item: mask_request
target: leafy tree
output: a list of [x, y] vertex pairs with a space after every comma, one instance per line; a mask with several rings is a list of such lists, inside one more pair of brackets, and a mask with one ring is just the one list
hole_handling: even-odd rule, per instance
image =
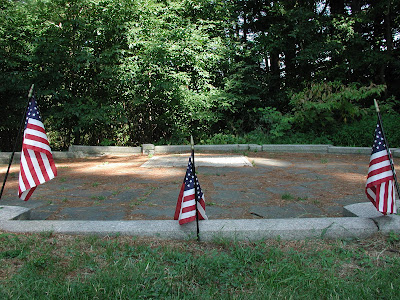
[[396, 1], [341, 0], [312, 1], [208, 0], [36, 0], [16, 1], [0, 0], [0, 95], [3, 100], [0, 129], [0, 150], [10, 150], [26, 103], [26, 95], [31, 84], [35, 83], [39, 104], [54, 148], [65, 149], [71, 144], [137, 145], [146, 142], [183, 142], [190, 133], [203, 140], [212, 140], [211, 135], [227, 136], [268, 134], [280, 139], [290, 129], [303, 135], [309, 130], [318, 130], [329, 138], [342, 128], [351, 126], [364, 119], [374, 97], [381, 97], [383, 103], [398, 111], [400, 92], [398, 81], [400, 76], [399, 56], [400, 4]]
[[2, 107], [0, 111], [0, 150], [12, 150], [18, 131], [23, 112], [27, 103], [27, 96], [31, 83], [33, 83], [32, 76], [31, 64], [33, 45], [31, 38], [34, 33], [34, 29], [32, 25], [32, 16], [26, 6], [21, 6], [19, 2], [0, 0], [0, 97], [2, 100]]

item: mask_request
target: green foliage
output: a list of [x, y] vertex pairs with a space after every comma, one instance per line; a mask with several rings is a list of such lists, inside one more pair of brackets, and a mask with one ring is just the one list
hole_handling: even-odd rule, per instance
[[216, 144], [242, 144], [246, 142], [246, 139], [242, 137], [237, 136], [227, 133], [219, 133], [217, 134], [216, 134], [211, 137], [204, 140], [200, 140], [200, 144], [211, 144], [209, 145]]
[[385, 89], [385, 86], [380, 85], [360, 86], [358, 84], [344, 85], [338, 82], [328, 82], [326, 83], [312, 84], [311, 86], [298, 93], [293, 94], [290, 102], [293, 108], [293, 121], [296, 125], [296, 128], [304, 132], [310, 130], [330, 133], [340, 125], [350, 123], [360, 119], [365, 113], [363, 106], [368, 102], [372, 104], [374, 98], [379, 96]]
[[275, 108], [267, 107], [263, 108], [254, 109], [254, 112], [260, 115], [259, 119], [259, 123], [260, 127], [264, 130], [268, 132], [268, 134], [272, 136], [272, 138], [278, 138], [284, 136], [291, 129], [293, 117], [289, 114], [284, 115]]
[[[26, 103], [26, 95], [31, 83], [35, 84], [39, 106], [54, 150], [65, 149], [71, 144], [106, 145], [138, 145], [144, 143], [184, 143], [192, 133], [198, 140], [218, 139], [218, 135], [226, 135], [221, 142], [232, 140], [231, 136], [258, 142], [294, 141], [301, 142], [331, 141], [360, 146], [359, 137], [365, 138], [356, 123], [365, 124], [373, 98], [392, 101], [394, 111], [399, 109], [399, 45], [396, 33], [400, 31], [400, 4], [394, 1], [374, 1], [364, 5], [359, 1], [344, 2], [292, 1], [243, 1], [179, 0], [103, 0], [52, 0], [0, 1], [0, 96], [4, 103], [0, 112], [0, 151], [11, 150]], [[390, 114], [387, 128], [397, 142], [398, 129]], [[345, 138], [337, 135], [342, 129], [349, 133]]]

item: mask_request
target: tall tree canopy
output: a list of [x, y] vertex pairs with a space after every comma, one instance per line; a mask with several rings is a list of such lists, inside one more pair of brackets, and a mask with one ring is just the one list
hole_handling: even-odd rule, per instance
[[376, 1], [336, 1], [190, 0], [0, 0], [0, 96], [3, 102], [0, 112], [0, 151], [10, 150], [26, 103], [26, 94], [33, 82], [53, 147], [63, 150], [73, 143], [95, 145], [136, 145], [147, 142], [183, 142], [191, 132], [201, 140], [217, 134], [244, 136], [249, 133], [263, 135], [268, 142], [281, 141], [286, 137], [307, 135], [310, 142], [316, 142], [318, 137], [324, 137], [322, 141], [350, 145], [370, 144], [370, 138], [364, 141], [361, 127], [373, 121], [372, 98], [380, 99], [387, 113], [388, 127], [396, 136], [400, 91], [400, 49], [400, 3], [394, 0]]

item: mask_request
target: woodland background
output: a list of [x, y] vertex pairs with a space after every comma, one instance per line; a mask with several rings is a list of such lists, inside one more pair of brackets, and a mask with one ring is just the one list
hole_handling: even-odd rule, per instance
[[327, 143], [346, 146], [372, 146], [376, 115], [373, 105], [374, 98], [379, 101], [386, 133], [391, 147], [400, 147], [400, 2], [395, 0], [373, 1], [324, 1], [200, 0], [0, 0], [0, 96], [2, 103], [0, 113], [0, 151], [11, 151], [27, 101], [28, 90], [33, 83], [43, 119], [54, 151], [64, 149], [72, 144], [95, 145], [139, 145], [143, 143], [174, 144], [188, 143], [188, 137], [193, 134], [197, 143]]

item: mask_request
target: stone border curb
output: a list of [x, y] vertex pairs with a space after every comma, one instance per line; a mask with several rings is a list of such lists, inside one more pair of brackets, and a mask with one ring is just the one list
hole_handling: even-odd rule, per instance
[[[344, 217], [336, 218], [267, 219], [259, 220], [250, 219], [228, 220], [209, 220], [200, 222], [201, 240], [208, 241], [218, 238], [229, 238], [243, 240], [256, 240], [280, 237], [284, 239], [328, 238], [364, 238], [379, 232], [386, 233], [393, 232], [400, 232], [400, 215], [383, 216], [375, 210], [370, 202], [349, 205], [344, 208]], [[187, 239], [194, 238], [195, 232], [195, 226], [194, 222], [180, 226], [177, 221], [167, 220], [110, 221], [29, 221], [30, 210], [26, 208], [10, 206], [0, 206], [0, 230], [15, 232], [39, 232], [48, 231], [65, 234], [91, 234], [106, 235], [119, 234], [170, 239]], [[196, 145], [196, 150], [211, 151], [259, 151], [282, 152], [320, 153], [349, 154], [370, 154], [370, 148], [356, 147], [338, 147], [327, 145], [262, 145], [235, 144], [231, 145]], [[135, 154], [169, 153], [190, 152], [190, 146], [155, 146], [149, 143], [144, 147], [105, 147], [71, 146], [68, 152], [54, 152], [55, 158], [86, 157], [90, 155], [117, 154], [130, 155]], [[8, 154], [5, 160], [7, 164], [11, 153], [0, 153], [0, 163], [4, 161], [4, 157]], [[400, 157], [400, 149], [392, 149], [393, 157]], [[19, 156], [17, 152], [15, 158]]]
[[[384, 233], [395, 232], [400, 232], [400, 216], [381, 216], [376, 218], [358, 217], [318, 218], [267, 219], [206, 220], [199, 223], [202, 241], [210, 241], [221, 238], [252, 241], [265, 239], [280, 238], [286, 240], [295, 240], [311, 238], [343, 239], [350, 238], [366, 238], [380, 232]], [[29, 209], [9, 206], [0, 207], [0, 212], [4, 209], [4, 213], [8, 212], [8, 216], [0, 213], [0, 230], [17, 233], [29, 233], [52, 232], [62, 234], [123, 235], [180, 240], [195, 238], [196, 226], [195, 222], [179, 225], [177, 221], [171, 220], [148, 220], [126, 221], [85, 221], [75, 220], [65, 221], [31, 220], [22, 221], [20, 220], [29, 217]]]
[[107, 154], [127, 154], [132, 155], [134, 154], [139, 155], [143, 152], [141, 147], [133, 147], [111, 146], [89, 146], [75, 145], [71, 145], [69, 148], [68, 152], [72, 152], [72, 153], [76, 152], [80, 153], [100, 155]]
[[278, 144], [274, 145], [262, 145], [262, 147], [263, 151], [272, 152], [287, 152], [306, 153], [328, 153], [328, 150], [331, 145], [303, 145], [295, 144], [291, 145], [281, 144]]
[[[200, 151], [211, 151], [234, 152], [238, 151], [271, 152], [316, 153], [341, 154], [371, 155], [371, 147], [342, 147], [326, 145], [272, 144], [267, 145], [247, 144], [227, 144], [225, 145], [195, 145], [195, 150]], [[53, 152], [54, 158], [82, 158], [95, 155], [142, 155], [166, 154], [173, 153], [183, 153], [190, 152], [192, 146], [188, 145], [164, 145], [156, 146], [152, 144], [143, 144], [142, 147], [99, 146], [86, 146], [74, 145], [70, 146], [69, 150], [63, 152], [57, 151]], [[11, 152], [0, 152], [0, 163], [8, 163], [11, 156]], [[400, 149], [394, 147], [392, 150], [393, 157], [400, 157]], [[14, 158], [14, 162], [18, 162], [20, 158], [20, 152], [16, 152]]]
[[[330, 239], [343, 238], [366, 238], [378, 232], [378, 228], [372, 219], [365, 218], [309, 218], [305, 219], [273, 219], [257, 220], [253, 219], [231, 220], [209, 220], [200, 222], [201, 241], [210, 241], [221, 238], [225, 238], [251, 241], [265, 239], [279, 238], [287, 240], [294, 240], [310, 238], [326, 238]], [[30, 233], [51, 232], [61, 234], [123, 235], [180, 240], [195, 238], [196, 230], [196, 224], [193, 222], [180, 226], [177, 221], [169, 220], [110, 221], [7, 221], [0, 221], [0, 230], [17, 233]]]

